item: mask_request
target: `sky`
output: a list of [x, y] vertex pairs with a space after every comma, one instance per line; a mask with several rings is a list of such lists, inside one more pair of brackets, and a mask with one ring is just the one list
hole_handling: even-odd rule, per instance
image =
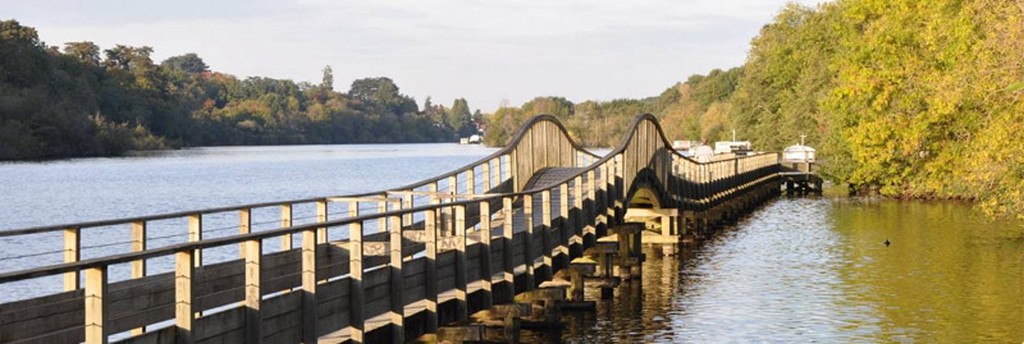
[[[354, 79], [387, 76], [420, 104], [430, 95], [433, 103], [450, 105], [456, 98], [466, 98], [471, 108], [491, 112], [504, 102], [515, 107], [537, 96], [562, 96], [574, 102], [655, 96], [688, 76], [742, 65], [751, 41], [785, 4], [787, 0], [448, 0], [366, 0], [362, 1], [336, 0], [179, 0], [175, 1], [53, 0], [0, 0], [0, 20], [13, 19], [39, 30], [40, 38], [50, 45], [63, 46], [64, 42], [91, 41], [106, 49], [118, 44], [154, 47], [154, 61], [191, 52], [198, 54], [214, 70], [244, 77], [261, 76], [319, 83], [325, 65], [333, 67], [335, 89], [345, 93]], [[798, 0], [805, 5], [818, 4], [819, 0]]]

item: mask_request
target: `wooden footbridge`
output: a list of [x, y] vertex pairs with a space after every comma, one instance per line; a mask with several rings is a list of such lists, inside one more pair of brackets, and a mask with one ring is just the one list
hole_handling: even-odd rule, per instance
[[[183, 343], [406, 342], [437, 331], [448, 324], [466, 323], [472, 313], [512, 302], [515, 295], [538, 287], [610, 233], [609, 229], [628, 221], [646, 223], [645, 242], [674, 243], [702, 235], [717, 221], [739, 215], [780, 192], [778, 154], [764, 153], [700, 163], [675, 153], [654, 116], [643, 115], [633, 119], [622, 142], [606, 156], [597, 156], [578, 146], [553, 116], [537, 116], [525, 124], [504, 149], [458, 170], [404, 187], [380, 192], [218, 208], [132, 218], [2, 231], [0, 241], [6, 245], [38, 235], [62, 235], [64, 263], [0, 274], [0, 293], [12, 293], [15, 284], [63, 282], [63, 292], [0, 304], [0, 343]], [[130, 231], [131, 251], [96, 253], [83, 260], [82, 238], [114, 228]], [[157, 246], [148, 230], [156, 222], [170, 222], [187, 231], [187, 242]], [[215, 216], [237, 216], [237, 234], [212, 238], [203, 224]], [[297, 220], [301, 209], [309, 210], [311, 221], [301, 224]], [[257, 223], [273, 222], [272, 228], [257, 230]], [[273, 218], [263, 222], [255, 217], [270, 212]]]

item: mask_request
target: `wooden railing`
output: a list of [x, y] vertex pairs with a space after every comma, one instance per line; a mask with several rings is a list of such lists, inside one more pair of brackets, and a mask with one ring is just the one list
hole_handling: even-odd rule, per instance
[[[506, 147], [486, 157], [453, 171], [408, 185], [379, 192], [321, 197], [168, 213], [136, 217], [7, 230], [0, 231], [0, 240], [40, 240], [42, 236], [61, 235], [64, 246], [43, 252], [9, 252], [0, 255], [0, 260], [27, 260], [46, 255], [62, 255], [64, 263], [79, 262], [85, 250], [91, 250], [92, 256], [111, 255], [111, 246], [128, 246], [130, 252], [141, 252], [158, 246], [153, 244], [153, 240], [175, 239], [179, 234], [164, 234], [174, 228], [187, 228], [186, 240], [190, 242], [200, 241], [214, 233], [222, 235], [224, 231], [237, 229], [237, 233], [244, 234], [253, 231], [287, 227], [304, 222], [325, 222], [329, 219], [346, 217], [362, 213], [383, 213], [389, 209], [410, 208], [430, 204], [451, 202], [460, 198], [485, 193], [501, 193], [521, 190], [522, 185], [536, 170], [553, 166], [585, 166], [599, 157], [570, 141], [563, 128], [552, 116], [537, 116], [521, 129]], [[130, 228], [129, 237], [84, 247], [82, 238], [98, 231], [122, 231]], [[82, 288], [82, 277], [80, 272], [69, 272], [64, 278], [64, 291]], [[131, 263], [130, 278], [138, 278], [146, 275], [147, 263], [141, 260]], [[238, 221], [234, 224], [207, 225], [210, 218], [229, 216], [237, 215]], [[291, 235], [281, 236], [279, 247], [283, 250], [291, 249], [296, 241]], [[197, 267], [208, 261], [199, 250], [195, 256]], [[155, 236], [150, 226], [156, 222], [163, 224]], [[321, 243], [328, 239], [322, 230], [317, 234]], [[269, 215], [279, 208], [279, 214]], [[554, 144], [538, 144], [549, 141]]]
[[[579, 148], [552, 117], [537, 117], [523, 127], [506, 148], [466, 168], [397, 190], [327, 199], [323, 202], [345, 202], [352, 212], [339, 219], [320, 217], [316, 223], [294, 224], [280, 228], [141, 249], [131, 252], [0, 274], [0, 285], [53, 275], [85, 275], [85, 286], [61, 293], [0, 305], [0, 342], [71, 342], [104, 343], [113, 335], [129, 342], [311, 342], [319, 338], [363, 342], [378, 337], [401, 343], [409, 336], [432, 332], [441, 324], [463, 320], [476, 310], [511, 301], [512, 296], [547, 279], [607, 232], [608, 226], [619, 223], [634, 191], [640, 186], [659, 187], [667, 205], [702, 210], [774, 175], [774, 155], [766, 154], [701, 164], [673, 152], [653, 115], [636, 117], [624, 141], [601, 160]], [[108, 277], [113, 266], [173, 257], [173, 272], [138, 276], [115, 282]], [[532, 190], [522, 190], [533, 175], [550, 167], [576, 167], [576, 172]], [[241, 258], [207, 265], [197, 264], [203, 251], [237, 246]], [[297, 237], [301, 244], [268, 251], [267, 243]], [[222, 209], [239, 212], [242, 227], [248, 220], [252, 206]], [[363, 202], [384, 204], [371, 214], [357, 212]], [[407, 201], [410, 195], [425, 195], [425, 204]]]
[[[226, 341], [308, 342], [329, 335], [362, 343], [368, 331], [390, 325], [388, 337], [399, 343], [405, 338], [405, 318], [416, 316], [424, 327], [417, 332], [432, 332], [441, 323], [464, 320], [470, 312], [494, 303], [509, 302], [516, 291], [531, 288], [536, 281], [546, 279], [564, 263], [572, 245], [582, 246], [584, 234], [583, 204], [593, 204], [599, 190], [587, 189], [578, 180], [540, 191], [493, 196], [350, 217], [345, 219], [199, 241], [0, 275], [0, 283], [80, 271], [87, 279], [83, 289], [5, 305], [2, 314], [12, 320], [0, 325], [0, 341], [31, 340], [58, 342], [83, 341], [102, 344], [111, 335], [174, 319], [174, 326], [135, 332], [130, 342], [170, 340], [187, 343], [216, 339]], [[162, 257], [174, 257], [174, 272], [115, 282], [108, 280], [110, 266]], [[239, 247], [243, 259], [196, 267], [196, 252], [220, 247]], [[265, 253], [263, 242], [290, 235], [301, 236], [301, 248]], [[347, 231], [346, 240], [321, 243], [320, 234]], [[552, 202], [552, 194], [567, 199], [571, 189], [587, 196], [570, 201]], [[365, 228], [384, 220], [383, 231], [365, 232]], [[479, 307], [469, 307], [469, 294], [479, 294]], [[454, 221], [444, 222], [441, 215], [450, 208]], [[516, 211], [526, 220], [515, 231]], [[441, 311], [440, 303], [452, 301], [452, 311]]]

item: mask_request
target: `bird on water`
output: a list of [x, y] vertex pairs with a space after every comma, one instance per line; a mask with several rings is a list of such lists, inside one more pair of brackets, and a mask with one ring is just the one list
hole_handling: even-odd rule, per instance
[[885, 239], [884, 244], [886, 247], [890, 246], [891, 242], [887, 239]]

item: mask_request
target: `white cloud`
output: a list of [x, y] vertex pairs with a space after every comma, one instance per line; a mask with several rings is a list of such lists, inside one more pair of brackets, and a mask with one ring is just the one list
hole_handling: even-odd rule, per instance
[[344, 91], [351, 79], [372, 76], [391, 76], [405, 92], [421, 101], [430, 94], [436, 103], [449, 103], [456, 97], [466, 97], [472, 106], [492, 111], [503, 98], [518, 104], [538, 95], [562, 95], [574, 100], [651, 96], [691, 74], [742, 64], [750, 39], [784, 5], [784, 1], [747, 0], [529, 1], [428, 0], [410, 1], [387, 0], [363, 1], [302, 0], [298, 2], [180, 1], [161, 5], [100, 1], [84, 6], [73, 0], [42, 0], [34, 5], [14, 4], [9, 15], [37, 28], [45, 41], [58, 44], [68, 41], [91, 40], [106, 48], [116, 44], [147, 45], [155, 47], [157, 59], [195, 51], [215, 69], [242, 76], [257, 75], [318, 82], [322, 65], [333, 65], [338, 89]]

